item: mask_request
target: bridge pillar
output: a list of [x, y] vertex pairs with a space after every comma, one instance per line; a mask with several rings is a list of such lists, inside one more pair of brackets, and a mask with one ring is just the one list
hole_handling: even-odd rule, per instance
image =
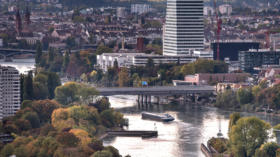
[[143, 96], [145, 97], [144, 100], [145, 98], [144, 102], [145, 100], [145, 104], [147, 104], [148, 100], [147, 101], [148, 97], [147, 95]]
[[160, 96], [157, 96], [156, 99], [156, 103], [159, 104], [160, 104]]
[[140, 96], [141, 97], [141, 101], [140, 101], [142, 105], [144, 102], [144, 97], [142, 93]]
[[152, 100], [151, 102], [152, 96], [150, 94], [148, 97], [148, 103], [151, 104]]

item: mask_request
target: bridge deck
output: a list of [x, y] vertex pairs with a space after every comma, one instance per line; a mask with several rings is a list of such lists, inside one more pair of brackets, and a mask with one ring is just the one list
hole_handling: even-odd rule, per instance
[[133, 87], [113, 88], [97, 88], [98, 92], [99, 90], [100, 95], [106, 96], [115, 95], [142, 95], [140, 94], [147, 95], [174, 95], [179, 94], [177, 95], [188, 94], [194, 94], [211, 93], [215, 91], [214, 87], [212, 86], [159, 86], [157, 87]]

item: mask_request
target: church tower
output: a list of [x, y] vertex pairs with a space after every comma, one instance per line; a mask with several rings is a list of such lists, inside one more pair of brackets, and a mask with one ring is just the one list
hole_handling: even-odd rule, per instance
[[20, 35], [22, 31], [23, 27], [22, 29], [22, 21], [20, 13], [19, 8], [17, 8], [16, 15], [15, 20], [16, 18], [16, 30], [18, 35]]
[[30, 25], [31, 21], [30, 19], [31, 13], [28, 6], [26, 6], [24, 19], [26, 27], [28, 27]]

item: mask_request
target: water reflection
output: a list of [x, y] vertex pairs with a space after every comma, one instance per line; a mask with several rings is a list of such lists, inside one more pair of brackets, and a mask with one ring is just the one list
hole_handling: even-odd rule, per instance
[[29, 71], [34, 69], [35, 67], [35, 59], [13, 59], [13, 62], [5, 62], [4, 60], [0, 60], [0, 65], [5, 66], [10, 66], [14, 67], [18, 70], [20, 71], [18, 72], [25, 74]]

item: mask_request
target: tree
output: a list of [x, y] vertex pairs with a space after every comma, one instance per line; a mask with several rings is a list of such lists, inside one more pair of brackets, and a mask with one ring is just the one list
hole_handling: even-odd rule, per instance
[[218, 93], [218, 97], [217, 95], [215, 106], [217, 107], [224, 108], [234, 108], [238, 107], [238, 102], [236, 98], [236, 93], [234, 91], [230, 90], [226, 90], [226, 91], [222, 93]]
[[111, 49], [108, 47], [101, 45], [100, 44], [96, 50], [96, 54], [99, 55], [105, 53], [112, 53], [112, 49]]
[[24, 85], [23, 90], [24, 88], [23, 93], [23, 100], [32, 100], [33, 98], [33, 75], [32, 71], [29, 71], [27, 76], [25, 76], [24, 81]]
[[98, 151], [94, 153], [91, 157], [113, 157], [113, 155], [110, 151], [106, 150], [101, 150], [103, 151]]
[[56, 73], [52, 72], [48, 72], [47, 77], [48, 78], [47, 81], [48, 79], [47, 84], [49, 96], [49, 99], [53, 99], [55, 96], [55, 91], [56, 87], [61, 85], [61, 82], [59, 77]]
[[240, 113], [236, 112], [234, 114], [233, 112], [230, 116], [229, 127], [229, 133], [231, 131], [233, 126], [236, 125], [237, 122], [241, 117]]
[[73, 133], [65, 132], [61, 132], [56, 138], [58, 142], [65, 146], [70, 147], [76, 147], [80, 141], [79, 138], [76, 137]]
[[269, 130], [271, 127], [268, 123], [255, 117], [243, 117], [245, 118], [240, 118], [237, 122], [232, 128], [232, 129], [229, 133], [230, 141], [230, 145], [235, 157], [251, 157], [255, 154], [255, 150], [258, 148], [268, 140], [269, 136]]
[[55, 54], [53, 49], [51, 48], [50, 47], [48, 54], [48, 63], [51, 64], [54, 60]]
[[37, 42], [36, 45], [36, 51], [35, 58], [35, 62], [37, 65], [40, 64], [42, 53], [42, 47], [41, 42]]
[[241, 88], [237, 91], [237, 98], [238, 102], [242, 105], [247, 104], [253, 101], [253, 97], [252, 93], [249, 89]]
[[33, 112], [29, 112], [25, 114], [24, 113], [23, 118], [29, 121], [33, 129], [34, 128], [39, 128], [40, 126], [40, 121], [38, 116], [37, 113]]
[[277, 149], [279, 149], [280, 148], [278, 144], [274, 142], [268, 142], [270, 143], [266, 143], [262, 145], [259, 149], [259, 150], [256, 151], [255, 157], [276, 157]]
[[121, 70], [118, 75], [118, 83], [120, 87], [124, 87], [129, 85], [130, 81], [129, 74], [128, 73], [128, 69], [126, 68], [121, 68]]
[[70, 61], [70, 58], [69, 53], [67, 50], [66, 53], [64, 55], [63, 62], [63, 66], [61, 67], [63, 67], [62, 71], [65, 72], [67, 68]]
[[61, 86], [58, 86], [55, 90], [55, 99], [60, 103], [64, 105], [75, 102], [75, 101], [79, 101], [79, 100], [83, 102], [88, 103], [92, 97], [98, 94], [98, 93], [95, 89], [95, 88], [87, 86], [88, 85], [81, 84], [74, 82], [68, 82]]

